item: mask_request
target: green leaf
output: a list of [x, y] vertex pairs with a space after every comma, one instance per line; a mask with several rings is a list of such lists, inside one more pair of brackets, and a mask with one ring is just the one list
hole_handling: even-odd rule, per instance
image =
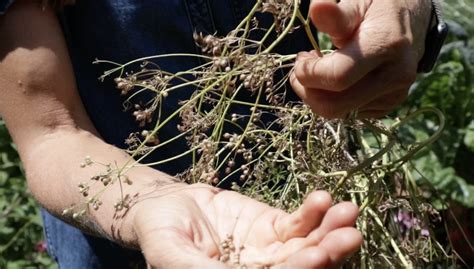
[[468, 127], [465, 132], [464, 140], [464, 144], [468, 147], [467, 148], [473, 152], [474, 152], [474, 121], [472, 121], [470, 125]]

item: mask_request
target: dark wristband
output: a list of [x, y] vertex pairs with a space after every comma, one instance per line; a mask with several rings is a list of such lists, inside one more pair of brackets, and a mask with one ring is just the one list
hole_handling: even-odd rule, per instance
[[425, 73], [429, 72], [433, 69], [447, 35], [448, 31], [448, 27], [446, 23], [443, 19], [440, 3], [436, 0], [432, 0], [432, 10], [430, 22], [426, 37], [425, 44], [425, 50], [422, 58], [419, 62], [417, 72], [420, 73]]

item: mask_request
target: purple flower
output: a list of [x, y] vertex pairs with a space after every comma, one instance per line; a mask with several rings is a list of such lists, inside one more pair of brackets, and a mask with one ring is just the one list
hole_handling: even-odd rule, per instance
[[[421, 236], [425, 237], [429, 237], [430, 233], [426, 226], [422, 225], [421, 221], [417, 218], [412, 216], [409, 212], [401, 210], [399, 210], [397, 214], [394, 217], [395, 224], [396, 223], [398, 223], [400, 227], [403, 232], [407, 232], [413, 229], [420, 230], [421, 230]], [[420, 227], [426, 227], [421, 229], [420, 228]]]
[[421, 230], [421, 235], [425, 237], [429, 237], [430, 235], [430, 233], [428, 229], [424, 228], [422, 229]]
[[395, 222], [400, 224], [401, 228], [404, 230], [412, 230], [410, 229], [415, 228], [419, 227], [419, 223], [420, 223], [419, 219], [416, 218], [411, 216], [411, 215], [409, 212], [400, 210], [394, 218], [394, 220]]

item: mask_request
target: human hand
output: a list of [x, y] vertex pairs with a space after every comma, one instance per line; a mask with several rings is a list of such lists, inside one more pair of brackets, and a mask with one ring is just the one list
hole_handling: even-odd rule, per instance
[[367, 0], [343, 0], [338, 4], [330, 0], [313, 0], [310, 7], [310, 15], [313, 22], [320, 31], [327, 33], [331, 36], [334, 45], [338, 48], [335, 52], [321, 57], [315, 51], [299, 53], [291, 79], [292, 85], [297, 94], [310, 106], [315, 113], [327, 118], [345, 117], [351, 112], [357, 110], [358, 117], [379, 117], [385, 115], [401, 103], [406, 97], [410, 86], [416, 78], [417, 65], [424, 52], [424, 43], [431, 12], [431, 2], [427, 0], [410, 0], [404, 1], [382, 0], [373, 1]]
[[358, 249], [362, 241], [361, 234], [353, 227], [359, 211], [354, 204], [346, 202], [332, 206], [331, 196], [326, 192], [318, 191], [311, 194], [296, 212], [289, 214], [234, 192], [222, 190], [207, 185], [197, 184], [170, 188], [158, 197], [146, 199], [138, 204], [134, 217], [134, 225], [139, 244], [151, 268], [231, 268], [218, 258], [223, 258], [223, 241], [231, 234], [231, 240], [240, 256], [239, 263], [250, 268], [331, 268], [336, 266]]

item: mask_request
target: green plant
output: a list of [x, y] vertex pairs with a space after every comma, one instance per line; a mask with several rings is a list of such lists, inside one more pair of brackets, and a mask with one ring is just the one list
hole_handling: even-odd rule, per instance
[[13, 269], [18, 268], [55, 268], [54, 264], [46, 253], [46, 248], [42, 233], [42, 222], [39, 209], [35, 201], [27, 189], [26, 182], [19, 157], [3, 122], [4, 121], [0, 121], [0, 268]]
[[[288, 73], [296, 56], [276, 54], [273, 49], [298, 27], [303, 28], [316, 51], [322, 54], [328, 52], [320, 50], [311, 31], [309, 20], [299, 9], [299, 1], [286, 1], [258, 0], [249, 15], [231, 32], [225, 36], [195, 34], [194, 38], [204, 55], [180, 54], [151, 56], [122, 64], [105, 61], [96, 62], [114, 64], [114, 68], [106, 72], [103, 77], [116, 76], [117, 89], [125, 96], [137, 122], [144, 130], [133, 134], [126, 140], [132, 159], [121, 168], [106, 163], [107, 171], [78, 186], [85, 198], [84, 203], [65, 210], [65, 214], [78, 218], [99, 207], [101, 193], [114, 184], [126, 187], [128, 169], [140, 165], [152, 166], [169, 162], [190, 155], [193, 161], [191, 167], [177, 177], [189, 183], [201, 182], [221, 186], [235, 178], [231, 188], [246, 195], [287, 211], [292, 211], [300, 205], [307, 194], [317, 188], [331, 191], [336, 201], [350, 199], [360, 206], [360, 215], [357, 226], [366, 238], [361, 251], [347, 263], [347, 267], [377, 268], [381, 267], [416, 267], [455, 262], [432, 234], [433, 224], [439, 221], [438, 211], [423, 198], [408, 163], [415, 155], [442, 135], [445, 124], [444, 115], [436, 108], [420, 108], [404, 116], [390, 120], [356, 120], [356, 113], [345, 120], [327, 120], [316, 115], [300, 101], [286, 102]], [[203, 62], [202, 66], [174, 73], [161, 69], [153, 61], [165, 57], [199, 57]], [[190, 148], [184, 152], [165, 160], [145, 162], [150, 153], [181, 138], [185, 138]], [[193, 87], [195, 91], [168, 116], [162, 116], [163, 106], [170, 95], [187, 87]], [[421, 118], [430, 118], [431, 125], [423, 138], [417, 137], [411, 141], [403, 140], [399, 134]], [[174, 119], [179, 119], [178, 129], [181, 134], [167, 141], [161, 141], [159, 132]], [[270, 13], [275, 19], [259, 38], [253, 39], [252, 33], [263, 30], [255, 16], [259, 12]], [[123, 211], [134, 204], [133, 198], [125, 195], [115, 206], [117, 211]], [[144, 104], [133, 103], [135, 97], [146, 92], [153, 97]], [[89, 193], [91, 184], [104, 184], [104, 189], [98, 193]], [[86, 158], [83, 167], [102, 165], [95, 163], [92, 156]], [[285, 73], [280, 79], [274, 74]], [[140, 68], [131, 72], [138, 63]], [[253, 98], [241, 98], [243, 94]]]
[[[410, 97], [398, 113], [399, 115], [427, 106], [439, 108], [446, 116], [446, 128], [438, 140], [413, 158], [411, 169], [417, 183], [427, 182], [432, 186], [424, 189], [424, 194], [437, 209], [441, 210], [446, 221], [446, 228], [437, 228], [440, 238], [448, 238], [467, 264], [473, 265], [472, 253], [474, 249], [474, 240], [472, 219], [474, 215], [474, 170], [472, 166], [474, 159], [474, 143], [473, 139], [474, 115], [474, 105], [473, 101], [474, 91], [474, 29], [471, 19], [474, 14], [474, 0], [448, 0], [445, 5], [446, 16], [449, 20], [450, 34], [443, 48], [437, 65], [433, 72], [420, 77], [416, 84], [412, 88]], [[435, 131], [432, 117], [426, 115], [418, 119], [402, 130], [403, 141], [412, 141], [425, 138]]]
[[[467, 18], [474, 13], [472, 7], [463, 0], [453, 1], [446, 5], [449, 18], [458, 20], [462, 25], [450, 20], [451, 33], [442, 50], [438, 64], [432, 72], [421, 77], [411, 90], [411, 94], [405, 105], [399, 112], [404, 113], [424, 107], [438, 107], [446, 117], [446, 127], [440, 139], [426, 149], [423, 154], [418, 155], [413, 161], [415, 165], [420, 171], [434, 186], [444, 198], [449, 198], [468, 207], [474, 207], [474, 172], [471, 167], [474, 156], [473, 130], [474, 122], [474, 48], [472, 41], [474, 30], [471, 23], [466, 23]], [[406, 140], [417, 140], [433, 132], [433, 117], [421, 117], [405, 130], [404, 136]]]

